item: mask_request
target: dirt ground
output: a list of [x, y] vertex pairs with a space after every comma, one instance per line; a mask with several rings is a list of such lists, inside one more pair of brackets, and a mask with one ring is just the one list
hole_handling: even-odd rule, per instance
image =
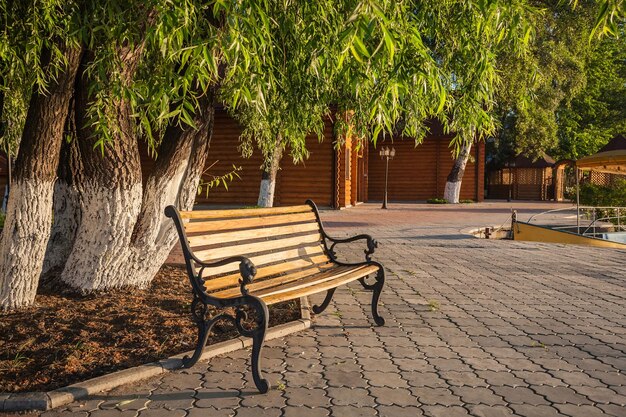
[[[52, 294], [38, 294], [35, 306], [19, 312], [0, 314], [0, 392], [18, 392], [51, 390], [114, 371], [146, 363], [191, 350], [195, 347], [197, 333], [189, 311], [192, 298], [190, 285], [185, 271], [177, 266], [164, 266], [148, 289], [139, 291], [122, 290], [111, 293], [81, 297]], [[270, 306], [270, 326], [300, 318], [297, 301]], [[229, 324], [218, 323], [214, 328], [208, 344], [214, 343], [239, 336], [234, 327]]]

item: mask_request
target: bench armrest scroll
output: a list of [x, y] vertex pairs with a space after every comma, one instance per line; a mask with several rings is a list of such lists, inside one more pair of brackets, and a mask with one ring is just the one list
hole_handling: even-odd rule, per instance
[[203, 270], [225, 265], [236, 262], [239, 262], [239, 270], [242, 278], [239, 280], [241, 295], [248, 295], [249, 292], [246, 286], [252, 283], [257, 272], [256, 266], [253, 263], [249, 258], [242, 256], [237, 256], [226, 258], [216, 262], [210, 263], [204, 262], [194, 257], [194, 260], [200, 267], [199, 275], [201, 278]]
[[360, 240], [366, 240], [367, 249], [364, 250], [366, 261], [371, 261], [372, 256], [378, 246], [378, 242], [371, 236], [366, 234], [362, 234], [347, 238], [341, 239], [332, 237], [324, 233], [325, 238], [332, 242], [332, 243], [329, 249], [333, 256], [335, 256], [334, 247], [338, 244], [344, 243], [348, 243]]
[[306, 203], [312, 208], [320, 228], [320, 232], [324, 240], [324, 245], [326, 248], [326, 244], [325, 240], [332, 242], [331, 246], [327, 248], [329, 255], [333, 261], [337, 261], [334, 248], [337, 244], [353, 242], [359, 240], [366, 240], [367, 248], [364, 252], [365, 256], [366, 262], [370, 262], [373, 254], [378, 246], [378, 242], [369, 235], [367, 234], [362, 234], [347, 238], [340, 239], [329, 236], [326, 232], [320, 217], [318, 208], [312, 200], [306, 200]]

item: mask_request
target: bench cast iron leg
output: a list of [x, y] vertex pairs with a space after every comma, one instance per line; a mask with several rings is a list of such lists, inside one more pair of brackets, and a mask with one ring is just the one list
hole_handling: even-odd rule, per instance
[[384, 270], [381, 265], [376, 275], [376, 282], [372, 285], [373, 289], [372, 308], [372, 312], [374, 320], [378, 326], [384, 326], [385, 322], [384, 318], [379, 315], [378, 310], [378, 304], [381, 293], [384, 285], [385, 279], [385, 274]]
[[336, 289], [337, 288], [333, 288], [329, 290], [328, 290], [327, 294], [320, 306], [316, 305], [312, 307], [312, 309], [313, 313], [318, 314], [322, 313], [328, 306], [333, 296]]
[[371, 305], [373, 317], [375, 322], [378, 326], [382, 326], [385, 324], [385, 320], [379, 315], [378, 310], [378, 304], [381, 293], [384, 285], [385, 279], [385, 274], [384, 269], [381, 264], [376, 264], [380, 267], [376, 275], [376, 281], [372, 284], [367, 283], [364, 278], [359, 279], [359, 280], [365, 289], [373, 291], [372, 305]]
[[202, 323], [198, 323], [198, 342], [192, 357], [184, 356], [182, 360], [183, 364], [183, 367], [188, 368], [192, 367], [200, 358], [202, 354], [208, 338], [210, 331], [208, 323], [204, 322]]
[[192, 357], [186, 356], [182, 359], [183, 365], [185, 368], [189, 368], [195, 364], [201, 357], [209, 335], [214, 324], [224, 316], [222, 315], [218, 316], [210, 320], [206, 320], [207, 310], [207, 306], [195, 297], [191, 309], [193, 318], [198, 328], [198, 341]]
[[249, 329], [245, 329], [241, 324], [241, 319], [238, 313], [237, 324], [238, 329], [242, 335], [253, 338], [252, 355], [251, 362], [253, 378], [255, 385], [261, 394], [268, 392], [270, 386], [267, 380], [262, 377], [261, 368], [261, 359], [260, 357], [263, 346], [265, 336], [268, 326], [269, 313], [266, 304], [257, 297], [250, 296], [246, 296], [247, 302], [250, 306], [256, 310], [257, 315], [255, 328]]

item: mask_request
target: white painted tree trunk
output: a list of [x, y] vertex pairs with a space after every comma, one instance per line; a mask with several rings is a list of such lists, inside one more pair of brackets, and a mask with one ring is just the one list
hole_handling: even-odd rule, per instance
[[80, 194], [76, 187], [67, 183], [68, 182], [58, 180], [54, 187], [53, 207], [54, 213], [54, 221], [47, 246], [46, 252], [41, 275], [42, 284], [55, 280], [57, 276], [61, 273], [70, 254], [73, 246], [78, 226], [80, 222], [81, 213], [78, 202]]
[[[2, 309], [9, 310], [20, 308], [32, 304], [35, 297], [38, 284], [38, 279], [45, 252], [52, 223], [51, 213], [53, 194], [53, 181], [28, 180], [14, 181], [11, 187], [11, 196], [8, 203], [6, 219], [0, 242], [0, 305]], [[28, 209], [24, 211], [24, 202], [28, 202]]]
[[98, 184], [85, 183], [81, 190], [81, 219], [71, 253], [68, 258], [60, 280], [66, 285], [81, 292], [87, 292], [124, 287], [130, 285], [129, 277], [121, 269], [126, 266], [130, 255], [128, 248], [131, 242], [132, 234], [142, 204], [142, 188], [141, 183], [126, 187], [105, 188]]
[[469, 159], [472, 145], [471, 143], [466, 143], [462, 145], [459, 156], [455, 159], [452, 170], [448, 176], [444, 191], [444, 199], [449, 203], [457, 204], [460, 200], [460, 196], [462, 181], [466, 166]]
[[282, 147], [278, 144], [272, 156], [269, 166], [264, 169], [260, 185], [259, 196], [257, 204], [260, 207], [268, 208], [274, 205], [276, 181], [282, 155]]
[[[10, 310], [31, 305], [34, 301], [52, 224], [53, 190], [63, 136], [64, 127], [69, 111], [69, 106], [76, 74], [82, 53], [81, 49], [72, 46], [58, 45], [65, 58], [65, 66], [59, 70], [56, 77], [47, 87], [46, 92], [35, 91], [31, 96], [16, 162], [5, 224], [0, 243], [0, 310]], [[42, 53], [42, 64], [47, 65], [48, 54]]]
[[447, 181], [445, 185], [444, 194], [444, 199], [449, 203], [455, 203], [453, 204], [459, 203], [460, 199], [460, 193], [461, 189], [462, 181], [457, 181], [453, 182]]
[[[85, 293], [120, 288], [146, 288], [167, 258], [178, 238], [173, 222], [163, 214], [165, 207], [172, 204], [186, 211], [192, 208], [205, 161], [212, 132], [213, 110], [211, 105], [206, 114], [197, 117], [195, 129], [174, 132], [165, 147], [161, 149], [153, 172], [148, 178], [144, 189], [140, 182], [128, 187], [105, 188], [100, 185], [89, 185], [81, 188], [81, 201], [82, 219], [72, 251], [61, 277], [62, 283], [74, 291]], [[122, 159], [129, 153], [118, 150], [117, 157]]]

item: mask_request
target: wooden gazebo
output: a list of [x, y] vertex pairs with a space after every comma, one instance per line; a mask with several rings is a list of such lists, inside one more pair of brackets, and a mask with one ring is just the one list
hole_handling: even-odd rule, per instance
[[520, 154], [514, 158], [508, 160], [498, 169], [492, 171], [488, 173], [487, 194], [488, 198], [495, 199], [534, 200], [548, 200], [552, 198], [552, 169], [555, 163], [554, 159], [545, 154], [535, 160], [524, 155]]

